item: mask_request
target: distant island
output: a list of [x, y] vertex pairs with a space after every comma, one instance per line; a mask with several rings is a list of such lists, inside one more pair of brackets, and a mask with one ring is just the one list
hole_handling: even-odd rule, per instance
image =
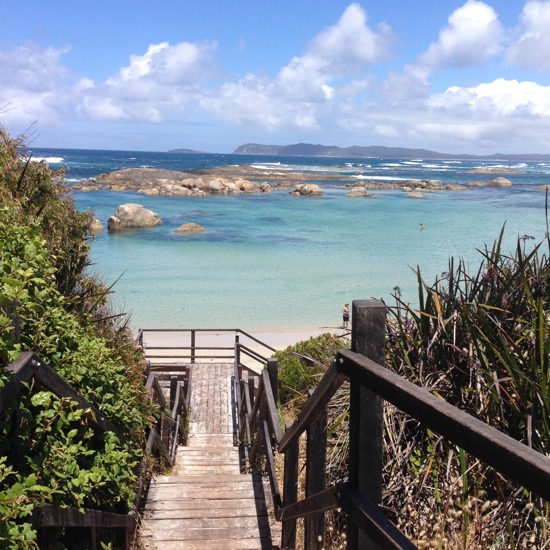
[[233, 154], [246, 155], [289, 156], [319, 157], [373, 158], [442, 159], [478, 159], [520, 161], [550, 161], [550, 154], [505, 154], [479, 155], [442, 153], [424, 149], [415, 149], [399, 147], [373, 146], [353, 146], [349, 147], [327, 146], [319, 144], [312, 144], [302, 143], [282, 146], [248, 143], [234, 149]]
[[178, 148], [178, 149], [169, 150], [168, 153], [181, 154], [206, 154], [205, 152], [191, 149], [182, 148]]

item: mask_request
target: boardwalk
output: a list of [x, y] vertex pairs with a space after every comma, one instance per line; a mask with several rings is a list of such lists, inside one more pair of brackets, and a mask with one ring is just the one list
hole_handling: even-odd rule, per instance
[[161, 550], [200, 550], [215, 549], [224, 550], [269, 549], [273, 548], [262, 480], [258, 474], [244, 474], [238, 446], [234, 446], [235, 434], [231, 389], [232, 365], [219, 364], [194, 365], [192, 378], [190, 434], [188, 446], [179, 446], [175, 468], [167, 475], [157, 476], [151, 485], [146, 506], [143, 533], [146, 547]]

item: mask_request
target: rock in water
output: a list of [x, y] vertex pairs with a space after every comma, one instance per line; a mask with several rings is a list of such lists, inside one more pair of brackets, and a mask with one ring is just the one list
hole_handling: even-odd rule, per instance
[[200, 232], [204, 231], [204, 227], [202, 225], [195, 223], [187, 223], [180, 226], [180, 227], [175, 230], [175, 232], [182, 233], [193, 233]]
[[107, 224], [110, 231], [125, 229], [153, 227], [162, 224], [161, 218], [154, 212], [145, 208], [138, 204], [128, 203], [119, 206], [116, 210], [115, 215], [110, 217]]
[[104, 227], [100, 220], [96, 219], [94, 219], [90, 225], [90, 231], [95, 235], [100, 233], [104, 231]]

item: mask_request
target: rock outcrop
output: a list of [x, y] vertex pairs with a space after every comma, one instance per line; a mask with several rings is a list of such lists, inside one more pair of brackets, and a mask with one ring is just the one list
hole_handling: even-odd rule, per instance
[[83, 191], [109, 190], [116, 191], [132, 191], [148, 195], [187, 196], [204, 196], [220, 194], [260, 193], [267, 193], [273, 190], [272, 186], [267, 182], [260, 183], [252, 182], [240, 177], [229, 178], [204, 173], [194, 173], [160, 169], [144, 168], [130, 168], [99, 175], [92, 180], [84, 180], [74, 185], [73, 189]]
[[90, 230], [94, 235], [103, 232], [105, 228], [104, 227], [100, 220], [96, 219], [94, 219], [91, 224], [90, 226]]
[[293, 190], [289, 192], [294, 195], [307, 196], [320, 196], [324, 194], [320, 186], [316, 184], [296, 184]]
[[348, 197], [356, 197], [375, 198], [378, 196], [376, 195], [370, 194], [365, 187], [361, 186], [355, 186], [351, 188], [351, 190], [345, 195]]
[[468, 186], [479, 187], [492, 187], [505, 188], [512, 187], [512, 183], [509, 179], [502, 177], [497, 177], [487, 181], [480, 181], [474, 180], [466, 182]]
[[195, 233], [204, 231], [205, 227], [201, 225], [196, 223], [187, 223], [180, 226], [180, 227], [175, 230], [175, 232], [180, 233]]
[[109, 217], [107, 224], [109, 231], [140, 228], [147, 228], [156, 226], [162, 224], [161, 218], [154, 212], [145, 208], [141, 205], [132, 203], [129, 203], [118, 206], [114, 216]]

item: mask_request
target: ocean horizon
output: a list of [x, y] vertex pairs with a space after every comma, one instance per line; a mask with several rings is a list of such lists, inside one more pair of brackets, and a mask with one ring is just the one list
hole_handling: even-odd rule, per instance
[[[73, 193], [75, 204], [82, 211], [92, 210], [103, 225], [121, 203], [139, 203], [159, 214], [164, 223], [155, 228], [117, 233], [102, 232], [91, 243], [92, 269], [109, 285], [114, 283], [113, 309], [129, 314], [131, 328], [238, 328], [254, 331], [333, 328], [340, 326], [342, 305], [359, 299], [382, 298], [391, 307], [395, 291], [414, 306], [417, 299], [416, 269], [418, 265], [428, 285], [448, 269], [449, 257], [462, 258], [474, 273], [484, 261], [480, 251], [491, 246], [505, 226], [504, 250], [511, 250], [522, 236], [526, 247], [542, 241], [546, 233], [545, 194], [536, 188], [550, 183], [550, 163], [471, 159], [461, 160], [313, 157], [285, 157], [238, 155], [162, 153], [33, 148], [33, 158], [46, 160], [52, 169], [64, 168], [67, 185], [118, 169], [133, 167], [163, 168], [182, 171], [248, 163], [262, 168], [324, 174], [347, 174], [358, 180], [387, 181], [409, 179], [426, 179], [459, 184], [502, 175], [513, 182], [510, 188], [481, 187], [460, 191], [436, 191], [416, 200], [397, 189], [372, 190], [377, 198], [347, 198], [348, 187], [338, 180], [321, 179], [322, 197], [296, 197], [283, 188], [268, 194], [200, 197], [148, 196], [133, 192], [94, 191]], [[183, 235], [174, 232], [182, 223], [197, 222], [205, 227], [203, 234]], [[491, 175], [474, 173], [480, 169], [508, 172]]]

